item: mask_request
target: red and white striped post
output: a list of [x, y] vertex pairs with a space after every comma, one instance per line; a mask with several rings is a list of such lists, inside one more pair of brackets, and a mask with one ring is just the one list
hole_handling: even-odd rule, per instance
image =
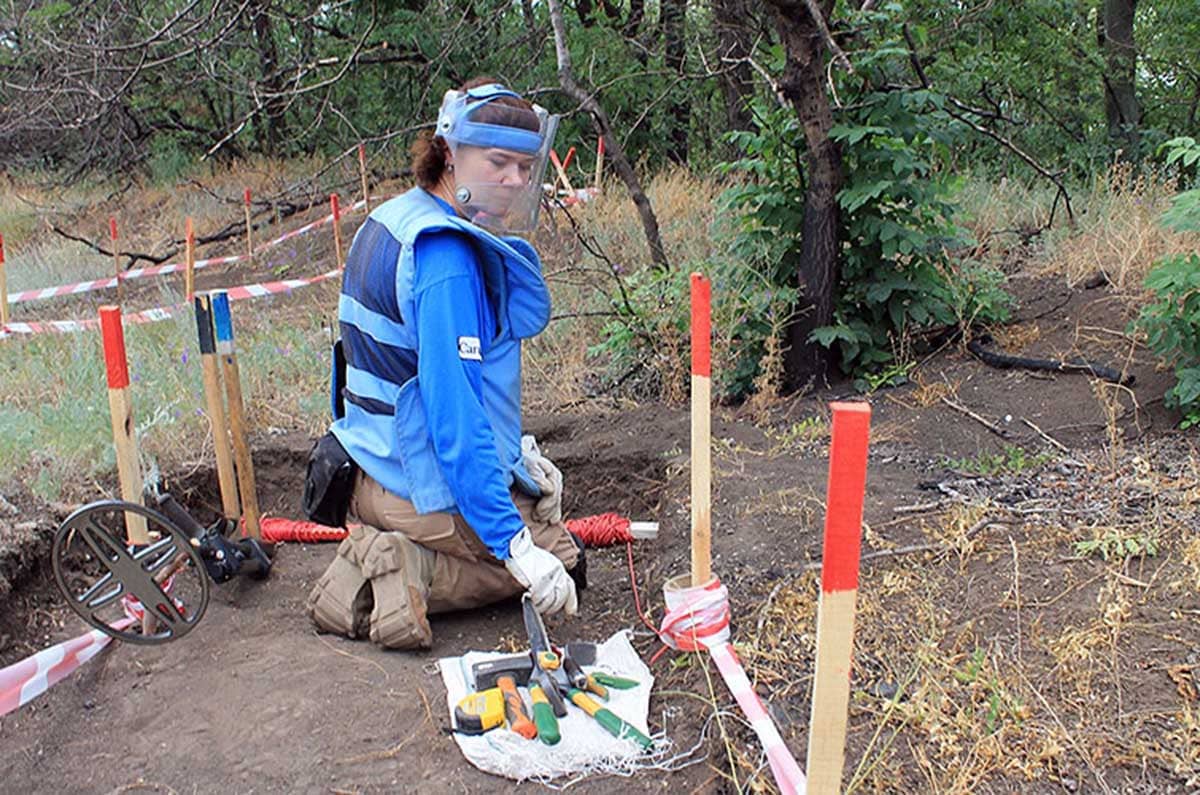
[[701, 587], [711, 580], [711, 427], [710, 409], [711, 387], [711, 285], [708, 279], [700, 273], [693, 272], [690, 277], [691, 317], [691, 555], [692, 587]]
[[339, 269], [344, 267], [342, 256], [342, 249], [340, 225], [340, 210], [339, 199], [337, 193], [330, 193], [330, 203], [332, 214], [332, 218], [335, 249], [336, 264]]
[[[142, 504], [141, 489], [142, 482], [129, 389], [130, 381], [128, 371], [121, 313], [119, 306], [106, 305], [99, 308], [112, 428], [121, 497], [128, 502]], [[139, 514], [125, 513], [125, 520], [128, 542], [141, 545], [149, 543], [148, 529], [145, 518]]]
[[112, 254], [114, 265], [114, 274], [116, 281], [117, 299], [119, 304], [122, 297], [122, 270], [118, 253], [118, 229], [115, 217], [110, 217], [109, 222], [110, 239], [112, 247]]
[[9, 317], [8, 310], [8, 297], [6, 280], [5, 263], [4, 242], [2, 233], [0, 235], [0, 328], [7, 325]]
[[187, 217], [185, 223], [185, 271], [184, 275], [185, 297], [186, 301], [192, 302], [194, 294], [195, 237], [192, 217]]
[[836, 402], [831, 405], [833, 414], [820, 597], [817, 622], [817, 648], [807, 764], [808, 792], [814, 795], [839, 792], [843, 771], [861, 542], [861, 533], [871, 410], [866, 402]]
[[370, 200], [368, 188], [368, 180], [366, 164], [365, 145], [359, 141], [357, 148], [362, 192], [365, 211], [368, 215], [370, 212]]
[[246, 233], [246, 247], [247, 257], [250, 262], [253, 262], [252, 226], [251, 215], [251, 191], [248, 187], [244, 189], [244, 209]]

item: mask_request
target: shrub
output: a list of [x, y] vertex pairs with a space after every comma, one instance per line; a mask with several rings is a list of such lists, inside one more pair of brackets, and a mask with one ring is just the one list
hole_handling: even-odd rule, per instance
[[[1200, 253], [1174, 253], [1159, 259], [1146, 278], [1145, 285], [1154, 298], [1140, 312], [1133, 326], [1144, 333], [1148, 347], [1162, 360], [1173, 364], [1176, 381], [1165, 397], [1166, 406], [1179, 409], [1185, 414], [1180, 427], [1187, 428], [1200, 423]], [[1164, 225], [1179, 232], [1200, 230], [1200, 188], [1181, 192], [1161, 219]], [[1190, 166], [1200, 160], [1200, 145], [1190, 138], [1177, 138], [1164, 145], [1169, 151], [1167, 162]]]

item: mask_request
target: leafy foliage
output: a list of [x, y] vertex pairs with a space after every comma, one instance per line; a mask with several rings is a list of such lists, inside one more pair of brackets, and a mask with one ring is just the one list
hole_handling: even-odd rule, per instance
[[686, 363], [690, 322], [690, 271], [703, 272], [712, 282], [713, 369], [716, 394], [737, 398], [751, 393], [771, 338], [780, 335], [796, 296], [795, 291], [766, 283], [760, 272], [738, 256], [722, 255], [667, 272], [645, 267], [625, 278], [631, 306], [644, 308], [644, 315], [632, 316], [625, 312], [602, 328], [602, 340], [589, 352], [606, 360], [609, 381], [637, 374], [641, 392], [652, 392], [655, 397], [680, 397], [685, 393]]
[[[977, 263], [957, 261], [952, 252], [964, 248], [968, 240], [955, 221], [957, 209], [952, 199], [958, 182], [937, 161], [946, 157], [959, 132], [943, 109], [946, 98], [933, 90], [898, 88], [891, 77], [908, 51], [898, 45], [891, 15], [884, 13], [868, 17], [877, 26], [878, 45], [862, 52], [856, 67], [871, 79], [847, 84], [848, 93], [830, 135], [841, 146], [846, 182], [839, 196], [845, 243], [833, 325], [815, 330], [814, 337], [821, 345], [838, 348], [843, 369], [862, 376], [887, 370], [914, 334], [931, 328], [1003, 320], [1007, 315], [1008, 297], [1001, 287], [1002, 275]], [[800, 251], [804, 198], [803, 136], [793, 112], [761, 102], [754, 105], [755, 130], [731, 134], [742, 155], [723, 169], [746, 177], [745, 183], [730, 189], [725, 198], [729, 208], [745, 213], [738, 244], [765, 251], [770, 261], [766, 274], [773, 284], [794, 286]], [[878, 387], [877, 377], [863, 380]]]
[[[1182, 410], [1184, 418], [1180, 426], [1186, 429], [1200, 423], [1200, 253], [1169, 255], [1158, 261], [1146, 278], [1146, 287], [1154, 294], [1154, 300], [1142, 308], [1134, 325], [1145, 334], [1148, 347], [1163, 361], [1173, 363], [1176, 382], [1166, 394], [1166, 405]], [[1163, 217], [1163, 224], [1178, 231], [1200, 231], [1200, 188], [1180, 193]], [[1167, 162], [1193, 166], [1200, 158], [1200, 148], [1192, 138], [1177, 138], [1170, 143]]]

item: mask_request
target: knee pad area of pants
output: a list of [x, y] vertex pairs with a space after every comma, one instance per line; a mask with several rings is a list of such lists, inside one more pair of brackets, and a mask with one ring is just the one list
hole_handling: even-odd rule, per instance
[[374, 602], [371, 583], [363, 576], [358, 566], [341, 556], [336, 557], [311, 591], [306, 604], [307, 614], [320, 629], [354, 638], [366, 637], [369, 630], [369, 622]]

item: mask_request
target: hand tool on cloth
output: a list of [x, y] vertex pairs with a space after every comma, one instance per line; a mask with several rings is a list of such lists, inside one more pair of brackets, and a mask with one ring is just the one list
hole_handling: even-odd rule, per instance
[[[494, 728], [479, 736], [456, 730], [450, 735], [468, 762], [480, 770], [514, 780], [551, 779], [595, 773], [628, 775], [656, 761], [639, 743], [615, 737], [596, 720], [575, 704], [567, 704], [565, 717], [556, 717], [560, 741], [550, 745], [544, 738], [532, 742], [506, 728]], [[619, 632], [600, 643], [572, 643], [557, 646], [550, 636], [551, 649], [562, 661], [573, 660], [588, 674], [603, 673], [638, 682], [628, 689], [609, 688], [609, 701], [602, 705], [645, 733], [654, 678], [631, 644], [628, 632]], [[446, 692], [447, 719], [452, 719], [456, 707], [472, 692], [478, 690], [472, 671], [479, 664], [508, 658], [501, 664], [513, 670], [516, 683], [528, 703], [528, 678], [522, 681], [520, 670], [511, 668], [516, 660], [531, 674], [534, 665], [531, 653], [516, 654], [469, 650], [460, 656], [442, 658], [438, 664]], [[570, 685], [566, 678], [571, 663], [560, 664], [561, 684]], [[548, 698], [540, 712], [554, 713]], [[556, 684], [557, 693], [564, 694], [562, 688]], [[600, 696], [588, 693], [598, 701]]]
[[[513, 731], [527, 739], [532, 739], [537, 736], [538, 732], [525, 707], [524, 702], [516, 687], [528, 683], [532, 667], [532, 662], [529, 654], [525, 653], [477, 664], [471, 669], [476, 693], [496, 688], [501, 694], [503, 703], [503, 713]], [[471, 713], [464, 708], [464, 717], [470, 718]], [[462, 723], [457, 723], [460, 729], [470, 733], [468, 729], [464, 729]], [[456, 720], [458, 715], [456, 707]]]
[[547, 700], [539, 714], [538, 696], [534, 696], [534, 719], [544, 743], [554, 744], [542, 736], [543, 724], [556, 743], [558, 732], [557, 718], [566, 716], [565, 696], [594, 719], [608, 732], [619, 739], [631, 739], [647, 750], [654, 744], [651, 739], [611, 711], [598, 704], [583, 692], [587, 688], [607, 699], [607, 689], [592, 682], [576, 661], [567, 652], [560, 656], [550, 644], [541, 616], [534, 607], [531, 599], [527, 595], [522, 598], [523, 617], [530, 642], [534, 667], [530, 675], [531, 696], [535, 687], [545, 692]]

